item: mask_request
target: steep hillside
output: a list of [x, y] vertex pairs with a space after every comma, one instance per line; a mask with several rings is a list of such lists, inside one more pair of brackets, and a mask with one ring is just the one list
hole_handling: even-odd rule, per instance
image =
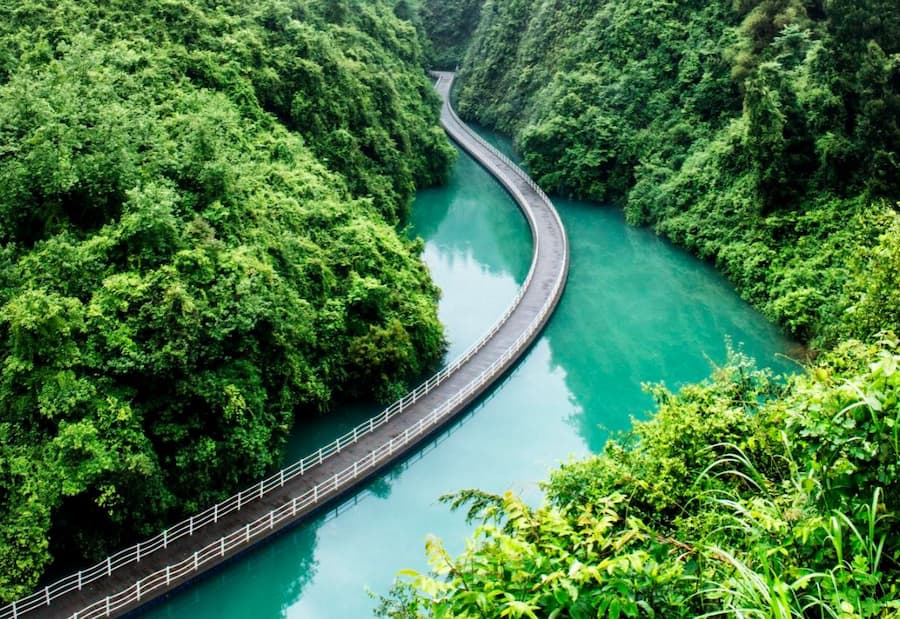
[[[852, 275], [897, 247], [895, 204], [900, 197], [900, 4], [895, 0], [804, 2], [797, 0], [670, 2], [666, 0], [590, 0], [563, 3], [550, 0], [487, 1], [462, 70], [458, 104], [463, 115], [513, 134], [530, 169], [546, 189], [624, 206], [631, 223], [650, 225], [677, 243], [710, 260], [733, 280], [742, 294], [793, 333], [824, 347], [846, 336], [870, 337], [882, 327], [860, 316], [860, 306], [873, 302], [870, 286]], [[894, 298], [884, 312], [896, 318], [899, 310]]]
[[437, 100], [423, 71], [421, 45], [413, 25], [397, 17], [389, 0], [266, 0], [255, 2], [188, 0], [61, 0], [50, 2], [27, 1], [0, 4], [0, 343], [4, 362], [0, 371], [0, 598], [10, 599], [29, 591], [53, 563], [58, 570], [101, 555], [132, 538], [158, 530], [166, 520], [208, 504], [278, 464], [281, 444], [296, 420], [326, 411], [336, 399], [359, 396], [393, 397], [439, 358], [445, 345], [436, 313], [436, 291], [417, 255], [422, 248], [397, 232], [416, 188], [440, 181], [454, 155], [437, 123]]
[[418, 11], [422, 26], [431, 45], [431, 56], [430, 61], [433, 68], [453, 70], [459, 65], [463, 58], [470, 40], [480, 21], [481, 10], [484, 0], [447, 0], [443, 2], [424, 2]]
[[812, 339], [822, 353], [804, 372], [780, 381], [737, 354], [706, 381], [674, 392], [653, 385], [654, 415], [608, 443], [602, 455], [562, 466], [545, 486], [547, 501], [536, 509], [511, 493], [498, 496], [471, 489], [445, 499], [455, 507], [465, 506], [478, 525], [464, 552], [452, 558], [438, 539], [426, 542], [430, 573], [408, 572], [377, 612], [393, 619], [431, 618], [748, 617], [863, 619], [898, 617], [900, 582], [900, 446], [900, 235], [896, 202], [900, 195], [900, 6], [896, 0], [748, 0], [703, 2], [656, 0], [487, 0], [464, 63], [459, 100], [464, 114], [513, 134], [530, 168], [546, 188], [624, 207], [631, 223], [649, 225], [723, 269], [745, 296], [797, 335]]

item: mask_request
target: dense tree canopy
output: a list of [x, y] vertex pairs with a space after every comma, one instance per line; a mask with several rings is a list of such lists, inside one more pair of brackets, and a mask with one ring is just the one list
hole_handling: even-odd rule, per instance
[[55, 560], [57, 570], [100, 555], [186, 511], [195, 510], [272, 468], [294, 419], [326, 410], [337, 397], [392, 397], [440, 357], [444, 345], [435, 305], [437, 293], [417, 255], [422, 247], [397, 232], [416, 187], [441, 181], [453, 154], [437, 124], [437, 100], [422, 69], [422, 48], [415, 27], [396, 16], [390, 0], [140, 1], [30, 0], [0, 4], [0, 344], [4, 360], [0, 373], [0, 599], [25, 594]]
[[484, 0], [446, 0], [442, 2], [425, 2], [421, 4], [419, 13], [422, 26], [427, 35], [430, 46], [430, 65], [437, 69], [455, 69], [464, 56], [468, 43], [479, 23], [480, 13]]
[[900, 4], [895, 0], [575, 0], [486, 0], [462, 69], [459, 106], [464, 114], [513, 134], [532, 173], [549, 190], [622, 205], [631, 223], [648, 225], [724, 270], [744, 295], [795, 334], [812, 341], [821, 354], [803, 373], [781, 381], [736, 354], [707, 381], [674, 392], [655, 386], [656, 414], [608, 444], [600, 456], [564, 465], [545, 486], [547, 502], [535, 508], [512, 494], [498, 496], [471, 489], [446, 499], [456, 507], [465, 505], [478, 525], [463, 554], [452, 558], [437, 539], [427, 542], [431, 573], [408, 572], [377, 612], [392, 619], [439, 618], [745, 617], [858, 619], [898, 617], [900, 592], [900, 346], [900, 215]]
[[[859, 253], [877, 245], [900, 195], [900, 6], [896, 0], [836, 0], [825, 2], [790, 0], [730, 0], [671, 2], [667, 0], [587, 0], [565, 3], [548, 0], [488, 0], [461, 71], [460, 113], [513, 134], [529, 167], [542, 185], [557, 192], [623, 205], [631, 223], [648, 224], [701, 257], [715, 262], [736, 284], [742, 295], [797, 335], [827, 346], [848, 335], [868, 337], [874, 333], [844, 317], [862, 293], [846, 267]], [[430, 2], [436, 13], [442, 3]]]

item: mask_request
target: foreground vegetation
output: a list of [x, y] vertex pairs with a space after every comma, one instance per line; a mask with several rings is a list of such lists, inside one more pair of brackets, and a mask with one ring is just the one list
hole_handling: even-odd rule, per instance
[[473, 489], [445, 499], [455, 507], [467, 506], [478, 526], [463, 555], [451, 558], [437, 539], [427, 542], [432, 574], [406, 573], [390, 597], [383, 599], [377, 614], [392, 618], [787, 617], [847, 619], [900, 616], [900, 345], [900, 219], [900, 14], [896, 0], [744, 0], [740, 1], [594, 0], [560, 3], [547, 0], [486, 0], [462, 70], [459, 106], [464, 115], [513, 134], [531, 172], [550, 190], [623, 206], [631, 223], [652, 225], [662, 234], [717, 265], [747, 298], [796, 336], [811, 342], [820, 354], [801, 375], [779, 380], [736, 353], [705, 382], [674, 392], [652, 386], [657, 412], [608, 445], [602, 455], [561, 467], [545, 486], [547, 502], [536, 509], [511, 494], [496, 497]]
[[451, 558], [436, 539], [427, 544], [434, 575], [409, 574], [390, 599], [384, 600], [378, 614], [391, 617], [567, 618], [612, 617], [807, 617], [845, 619], [898, 616], [900, 588], [900, 476], [900, 347], [891, 335], [870, 346], [853, 342], [839, 347], [785, 385], [737, 354], [708, 380], [675, 393], [654, 387], [659, 410], [650, 421], [636, 422], [630, 434], [609, 443], [603, 455], [561, 467], [546, 485], [547, 505], [534, 509], [513, 495], [495, 496], [469, 490], [452, 499], [456, 505], [466, 504], [480, 524], [462, 556]]
[[422, 68], [422, 47], [414, 26], [396, 16], [390, 0], [266, 0], [250, 3], [234, 0], [62, 0], [49, 2], [28, 1], [0, 3], [0, 446], [0, 601], [26, 594], [43, 574], [100, 557], [136, 536], [158, 531], [166, 521], [206, 505], [279, 464], [279, 449], [295, 420], [327, 410], [337, 397], [392, 397], [441, 356], [444, 344], [435, 304], [437, 293], [417, 255], [421, 248], [395, 230], [407, 212], [415, 188], [441, 181], [453, 154], [437, 124], [437, 102]]

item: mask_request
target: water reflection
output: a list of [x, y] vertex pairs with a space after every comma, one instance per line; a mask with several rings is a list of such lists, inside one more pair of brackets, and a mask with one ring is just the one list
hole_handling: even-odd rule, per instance
[[479, 268], [489, 273], [504, 277], [510, 275], [517, 281], [523, 281], [530, 263], [532, 248], [527, 224], [512, 200], [502, 189], [498, 182], [484, 172], [476, 162], [457, 149], [460, 155], [454, 171], [446, 186], [421, 191], [417, 195], [413, 218], [412, 233], [428, 240], [427, 249], [451, 261], [461, 256], [477, 259]]
[[[512, 461], [506, 455], [522, 443], [507, 444], [489, 439], [517, 420], [500, 417], [485, 426], [484, 410], [513, 410], [519, 405], [509, 400], [504, 387], [521, 375], [518, 369], [413, 457], [390, 470], [335, 509], [277, 539], [141, 615], [147, 617], [253, 618], [286, 617], [367, 617], [372, 604], [365, 592], [366, 585], [377, 591], [387, 591], [396, 570], [407, 565], [423, 568], [423, 540], [432, 530], [461, 543], [465, 529], [462, 519], [437, 501], [438, 496], [467, 487], [484, 486], [500, 492], [510, 484], [504, 475], [493, 484], [484, 471], [504, 471]], [[532, 255], [528, 227], [512, 200], [474, 161], [462, 156], [448, 187], [422, 192], [415, 207], [412, 233], [426, 238], [424, 257], [436, 282], [446, 291], [439, 308], [450, 342], [449, 358], [455, 357], [482, 336], [505, 310], [526, 275]], [[381, 409], [377, 404], [354, 404], [307, 423], [292, 437], [286, 460], [293, 461], [328, 443]], [[547, 466], [543, 466], [524, 479], [532, 480], [542, 475]], [[549, 349], [543, 348], [542, 367], [549, 365]], [[477, 428], [467, 428], [472, 419], [481, 420]], [[566, 389], [560, 381], [555, 392]]]
[[[724, 360], [726, 335], [768, 364], [785, 345], [785, 340], [742, 302], [711, 270], [643, 231], [627, 228], [617, 212], [575, 202], [559, 201], [571, 240], [572, 268], [566, 294], [546, 331], [506, 380], [411, 459], [393, 468], [334, 510], [286, 534], [146, 613], [145, 618], [233, 619], [283, 617], [313, 619], [370, 617], [373, 603], [365, 591], [387, 592], [398, 568], [425, 569], [424, 541], [431, 532], [445, 539], [451, 552], [460, 551], [469, 527], [437, 499], [442, 495], [477, 486], [493, 493], [513, 489], [534, 504], [541, 499], [538, 484], [561, 461], [601, 450], [609, 429], [627, 428], [629, 415], [642, 415], [652, 404], [640, 388], [641, 381], [665, 381], [671, 386], [707, 376], [710, 362]], [[506, 308], [529, 269], [531, 246], [526, 223], [507, 195], [473, 161], [461, 156], [449, 187], [421, 193], [414, 209], [413, 233], [426, 239], [425, 259], [444, 294], [440, 309], [454, 356], [478, 339]], [[306, 427], [294, 447], [298, 456], [350, 429], [370, 412], [365, 407], [348, 408], [316, 427]]]
[[237, 617], [259, 619], [278, 619], [288, 616], [289, 608], [299, 600], [305, 586], [316, 576], [318, 567], [316, 557], [317, 527], [307, 527], [276, 538], [273, 542], [257, 548], [243, 558], [233, 561], [196, 584], [173, 595], [143, 612], [141, 616], [168, 619], [195, 617], [199, 611], [202, 617]]
[[448, 186], [419, 192], [414, 209], [412, 232], [427, 240], [423, 257], [435, 280], [445, 293], [441, 300], [439, 315], [446, 329], [450, 344], [446, 359], [451, 361], [482, 336], [504, 312], [527, 274], [531, 259], [531, 238], [527, 224], [512, 200], [497, 183], [470, 158], [461, 153]]
[[578, 411], [573, 420], [591, 452], [601, 451], [610, 431], [629, 428], [631, 416], [642, 416], [653, 405], [650, 397], [639, 388], [642, 382], [664, 382], [671, 388], [709, 376], [712, 365], [725, 362], [727, 340], [779, 373], [791, 370], [794, 364], [775, 354], [789, 348], [790, 342], [739, 298], [728, 284], [709, 267], [658, 238], [649, 230], [627, 227], [619, 211], [566, 200], [555, 200], [570, 236], [572, 266], [566, 294], [546, 333], [553, 352], [553, 364], [563, 369]]

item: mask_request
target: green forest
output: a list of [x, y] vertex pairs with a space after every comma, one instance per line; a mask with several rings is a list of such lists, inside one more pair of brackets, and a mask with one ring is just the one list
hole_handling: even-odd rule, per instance
[[426, 44], [408, 17], [409, 5], [385, 0], [149, 0], [26, 0], [0, 3], [0, 346], [4, 362], [0, 370], [0, 599], [11, 600], [29, 592], [42, 579], [97, 559], [183, 515], [205, 507], [276, 467], [290, 428], [348, 398], [391, 399], [441, 358], [446, 343], [436, 313], [437, 291], [419, 257], [422, 243], [409, 241], [402, 229], [415, 189], [441, 182], [455, 155], [438, 124], [438, 100], [424, 71]]
[[375, 612], [394, 619], [696, 617], [855, 619], [900, 617], [900, 52], [900, 0], [65, 0], [0, 2], [0, 454], [0, 601], [14, 600], [55, 577], [151, 534], [276, 469], [288, 434], [347, 400], [390, 400], [439, 363], [447, 344], [436, 312], [439, 293], [405, 228], [414, 193], [445, 181], [455, 155], [438, 123], [439, 103], [425, 68], [459, 68], [456, 98], [461, 116], [512, 136], [531, 174], [548, 191], [623, 210], [630, 225], [645, 226], [716, 267], [764, 315], [810, 347], [802, 372], [776, 377], [737, 350], [704, 381], [675, 390], [649, 384], [656, 410], [592, 458], [563, 465], [544, 484], [544, 504], [470, 488], [442, 499], [474, 522], [474, 534], [458, 557], [435, 538], [426, 544], [430, 573], [406, 571]]
[[483, 0], [474, 11], [469, 0], [426, 0], [426, 11], [444, 16], [431, 25], [432, 58], [452, 63], [462, 55], [457, 92], [460, 115], [511, 135], [530, 172], [546, 190], [624, 210], [630, 224], [646, 226], [719, 268], [747, 301], [811, 348], [805, 369], [790, 377], [774, 376], [737, 351], [705, 381], [675, 391], [651, 384], [657, 410], [590, 459], [561, 466], [543, 486], [547, 500], [538, 507], [515, 496], [468, 490], [443, 498], [453, 509], [465, 509], [476, 527], [462, 555], [452, 557], [437, 538], [426, 544], [431, 573], [404, 572], [392, 594], [381, 599], [378, 616], [450, 618], [729, 617], [848, 619], [900, 617], [900, 342], [900, 59], [900, 4], [895, 0]]
[[546, 190], [624, 207], [630, 223], [651, 226], [677, 244], [714, 263], [733, 282], [743, 296], [792, 333], [822, 349], [849, 337], [866, 338], [900, 321], [900, 298], [888, 298], [897, 281], [884, 271], [859, 280], [858, 273], [879, 270], [880, 255], [897, 251], [896, 201], [900, 198], [900, 21], [898, 0], [735, 0], [707, 2], [656, 0], [590, 0], [562, 3], [540, 0], [487, 1], [461, 70], [458, 107], [462, 115], [513, 134], [531, 173]]

